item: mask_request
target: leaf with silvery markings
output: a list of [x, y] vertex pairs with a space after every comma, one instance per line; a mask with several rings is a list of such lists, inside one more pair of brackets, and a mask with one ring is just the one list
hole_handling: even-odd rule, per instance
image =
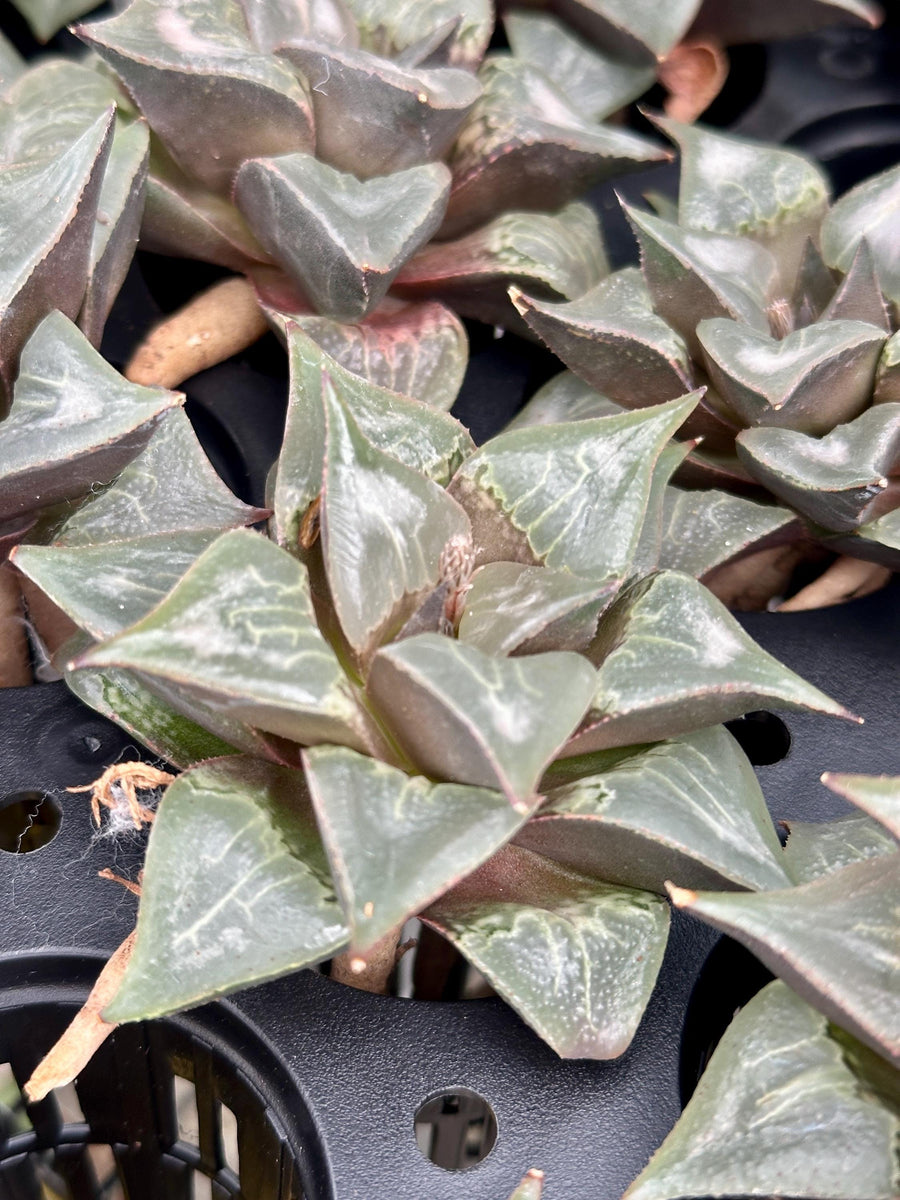
[[832, 790], [843, 796], [872, 816], [888, 830], [896, 839], [900, 840], [900, 777], [858, 775], [827, 772], [822, 776], [822, 782]]
[[880, 283], [886, 295], [895, 303], [900, 301], [900, 253], [898, 235], [900, 228], [900, 167], [894, 167], [862, 182], [841, 197], [832, 207], [822, 224], [821, 239], [823, 256], [828, 265], [845, 273], [850, 270], [861, 241], [864, 237], [870, 249]]
[[790, 510], [770, 504], [763, 504], [716, 489], [692, 491], [671, 487], [666, 489], [662, 543], [658, 564], [660, 568], [679, 571], [701, 579], [715, 568], [751, 552], [788, 540], [800, 534], [801, 524]]
[[622, 414], [623, 407], [592, 388], [571, 371], [563, 371], [541, 387], [506, 427], [506, 431], [534, 425], [548, 425]]
[[853, 863], [898, 851], [897, 840], [873, 818], [859, 814], [824, 822], [796, 822], [792, 820], [783, 822], [789, 833], [784, 855], [785, 867], [793, 882], [800, 884], [809, 882]]
[[460, 20], [453, 33], [453, 43], [448, 56], [449, 64], [474, 70], [480, 62], [493, 30], [494, 12], [490, 0], [345, 0], [357, 24], [362, 45], [377, 54], [393, 57], [445, 27], [449, 21]]

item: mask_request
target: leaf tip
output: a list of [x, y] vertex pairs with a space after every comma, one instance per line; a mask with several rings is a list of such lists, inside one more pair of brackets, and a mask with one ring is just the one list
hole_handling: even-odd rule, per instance
[[693, 890], [676, 886], [672, 882], [667, 880], [665, 883], [665, 887], [671, 901], [675, 907], [680, 909], [692, 906], [697, 901], [697, 893]]

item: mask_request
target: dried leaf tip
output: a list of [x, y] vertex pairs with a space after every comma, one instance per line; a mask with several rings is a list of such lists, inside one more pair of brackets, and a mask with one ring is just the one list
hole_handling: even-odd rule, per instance
[[669, 881], [665, 881], [666, 890], [673, 905], [679, 909], [689, 907], [695, 903], [697, 899], [697, 895], [696, 891], [690, 889], [678, 887]]

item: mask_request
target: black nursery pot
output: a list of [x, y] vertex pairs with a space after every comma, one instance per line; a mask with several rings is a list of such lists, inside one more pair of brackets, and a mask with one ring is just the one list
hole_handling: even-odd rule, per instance
[[[628, 1053], [614, 1062], [561, 1061], [498, 999], [443, 1003], [373, 997], [308, 970], [170, 1019], [119, 1027], [70, 1090], [18, 1110], [0, 1133], [1, 1200], [40, 1200], [40, 1178], [63, 1180], [72, 1200], [101, 1200], [111, 1180], [120, 1180], [128, 1200], [302, 1200], [503, 1200], [530, 1166], [546, 1171], [546, 1200], [617, 1200], [674, 1123], [730, 1016], [767, 978], [755, 960], [692, 919], [675, 912], [670, 945], [648, 1010]], [[142, 842], [96, 839], [84, 794], [68, 795], [64, 788], [93, 780], [106, 765], [139, 752], [125, 734], [76, 702], [61, 683], [0, 692], [0, 1076], [21, 1086], [85, 998], [102, 962], [133, 927], [136, 901], [118, 885], [96, 877], [104, 866], [133, 877], [141, 860]], [[880, 593], [842, 607], [803, 614], [747, 614], [741, 621], [769, 650], [867, 719], [864, 727], [809, 714], [757, 715], [732, 725], [757, 767], [774, 817], [824, 820], [845, 811], [844, 801], [817, 784], [822, 769], [900, 774], [896, 649], [900, 582]]]

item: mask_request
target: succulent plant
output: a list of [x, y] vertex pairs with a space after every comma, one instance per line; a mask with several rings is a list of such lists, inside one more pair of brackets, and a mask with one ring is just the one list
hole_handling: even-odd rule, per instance
[[[715, 490], [667, 500], [675, 521], [693, 520], [696, 537], [703, 523], [696, 519], [722, 489], [752, 496], [766, 490], [801, 516], [807, 534], [838, 550], [890, 566], [898, 565], [900, 430], [896, 325], [899, 294], [894, 245], [900, 225], [900, 168], [864, 182], [829, 207], [828, 181], [813, 163], [797, 153], [658, 119], [681, 149], [681, 184], [677, 210], [658, 216], [625, 206], [641, 249], [641, 267], [616, 271], [573, 302], [550, 302], [517, 289], [511, 295], [525, 321], [585, 383], [631, 411], [704, 385], [707, 391], [680, 436], [704, 439], [677, 476], [686, 485]], [[707, 537], [721, 537], [712, 520]]]

